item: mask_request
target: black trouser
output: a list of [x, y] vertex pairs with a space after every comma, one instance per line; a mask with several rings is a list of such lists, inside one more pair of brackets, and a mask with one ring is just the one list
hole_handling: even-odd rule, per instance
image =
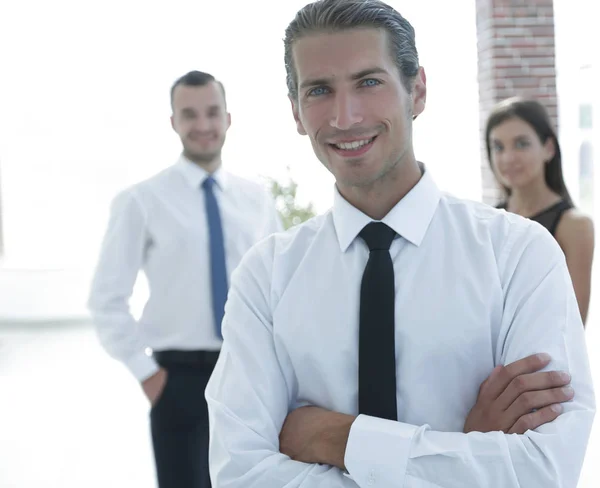
[[208, 412], [204, 392], [218, 356], [218, 352], [184, 351], [164, 351], [155, 353], [155, 358], [160, 365], [167, 370], [167, 382], [163, 392], [150, 412], [152, 438], [159, 488], [211, 488], [208, 466], [208, 443], [209, 437]]

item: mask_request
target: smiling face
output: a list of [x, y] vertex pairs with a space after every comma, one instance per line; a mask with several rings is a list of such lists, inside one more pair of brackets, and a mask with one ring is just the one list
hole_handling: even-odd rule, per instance
[[231, 122], [230, 116], [226, 109], [224, 95], [217, 82], [212, 82], [199, 86], [180, 85], [175, 88], [172, 101], [173, 109], [173, 114], [171, 119], [173, 128], [179, 136], [183, 145], [185, 156], [192, 161], [204, 166], [220, 160], [222, 148], [225, 142], [226, 134]]
[[490, 132], [489, 141], [492, 166], [495, 174], [501, 184], [510, 189], [521, 189], [542, 183], [545, 179], [545, 169], [547, 162], [551, 160], [554, 155], [554, 145], [550, 138], [543, 144], [533, 127], [518, 117], [512, 117], [494, 127]]
[[391, 54], [387, 34], [382, 28], [352, 28], [336, 32], [316, 33], [301, 37], [293, 44], [293, 58], [297, 75], [298, 91], [297, 99], [291, 98], [293, 111], [299, 133], [309, 136], [315, 153], [324, 166], [334, 175], [339, 189], [368, 186], [399, 169], [405, 159], [414, 158], [412, 142], [412, 118], [423, 111], [425, 103], [425, 76], [421, 69], [412, 84], [412, 94], [407, 91]]

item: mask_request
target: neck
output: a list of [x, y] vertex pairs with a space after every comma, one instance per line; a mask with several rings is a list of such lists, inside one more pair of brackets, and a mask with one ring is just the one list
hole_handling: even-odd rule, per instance
[[391, 210], [418, 182], [422, 175], [420, 168], [414, 157], [409, 161], [401, 162], [393, 169], [371, 184], [364, 186], [345, 186], [338, 183], [337, 187], [340, 193], [348, 202], [374, 220], [382, 220]]
[[508, 200], [508, 209], [512, 212], [527, 217], [535, 214], [547, 207], [559, 201], [561, 197], [550, 189], [543, 180], [539, 180], [526, 187], [513, 189]]
[[184, 156], [191, 162], [195, 164], [207, 172], [207, 173], [212, 174], [218, 170], [222, 165], [222, 161], [220, 155], [215, 157], [210, 160], [199, 158], [189, 154], [184, 151]]

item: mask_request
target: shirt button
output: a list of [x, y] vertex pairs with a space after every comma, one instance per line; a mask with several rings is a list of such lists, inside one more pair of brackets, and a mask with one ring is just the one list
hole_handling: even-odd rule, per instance
[[375, 470], [371, 470], [369, 473], [369, 476], [367, 480], [367, 484], [370, 486], [374, 485], [376, 481], [376, 475]]

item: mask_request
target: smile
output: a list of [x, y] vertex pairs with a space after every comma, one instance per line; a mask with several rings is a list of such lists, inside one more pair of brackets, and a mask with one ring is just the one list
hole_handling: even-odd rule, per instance
[[336, 144], [333, 144], [336, 148], [344, 150], [355, 150], [367, 145], [374, 141], [375, 137], [371, 138], [357, 141], [348, 142], [344, 142]]
[[351, 156], [358, 156], [362, 155], [368, 151], [372, 146], [377, 136], [371, 138], [347, 142], [342, 142], [329, 145], [339, 154], [346, 157]]

